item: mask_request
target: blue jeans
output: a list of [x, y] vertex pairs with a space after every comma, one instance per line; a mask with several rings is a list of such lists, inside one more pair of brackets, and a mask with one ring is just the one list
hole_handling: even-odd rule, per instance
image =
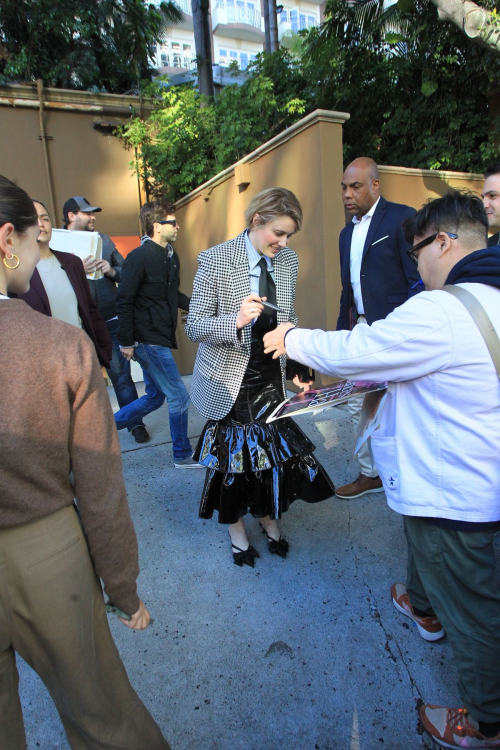
[[140, 364], [143, 370], [146, 394], [122, 408], [114, 414], [117, 429], [123, 429], [143, 417], [162, 406], [166, 398], [168, 402], [170, 431], [172, 439], [174, 460], [181, 460], [190, 456], [193, 450], [187, 435], [188, 419], [188, 411], [190, 400], [189, 395], [181, 378], [170, 348], [145, 344], [138, 344], [135, 350], [135, 358]]
[[[107, 367], [107, 373], [112, 383], [120, 409], [138, 399], [138, 394], [134, 383], [131, 376], [130, 362], [122, 356], [119, 346], [118, 337], [118, 320], [111, 320], [106, 322], [112, 341], [112, 358], [109, 369]], [[128, 430], [131, 431], [136, 427], [144, 424], [140, 417], [128, 426]]]

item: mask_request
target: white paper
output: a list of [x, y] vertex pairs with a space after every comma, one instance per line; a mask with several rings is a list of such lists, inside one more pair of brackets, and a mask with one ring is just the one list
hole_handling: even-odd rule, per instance
[[[91, 255], [97, 261], [102, 259], [102, 238], [98, 232], [80, 231], [73, 231], [62, 229], [53, 229], [50, 243], [50, 247], [57, 251], [64, 252], [76, 255], [83, 260]], [[86, 275], [88, 279], [95, 280], [102, 278], [103, 274], [101, 270], [96, 270], [95, 272]]]

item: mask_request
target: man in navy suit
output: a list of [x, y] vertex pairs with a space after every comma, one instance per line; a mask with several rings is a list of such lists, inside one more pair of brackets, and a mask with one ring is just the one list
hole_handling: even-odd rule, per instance
[[[406, 205], [388, 202], [380, 194], [380, 181], [377, 165], [372, 159], [361, 157], [356, 159], [346, 168], [341, 185], [344, 207], [353, 218], [342, 231], [339, 239], [342, 289], [337, 330], [351, 329], [358, 324], [370, 325], [375, 321], [384, 318], [422, 288], [417, 268], [407, 254], [410, 244], [406, 241], [401, 225], [403, 220], [415, 213], [414, 209]], [[382, 492], [383, 488], [368, 440], [363, 445], [358, 453], [361, 472], [355, 480], [337, 490], [337, 496], [344, 499], [353, 499], [372, 492]], [[358, 427], [363, 400], [362, 396], [349, 400], [349, 406], [356, 432]]]

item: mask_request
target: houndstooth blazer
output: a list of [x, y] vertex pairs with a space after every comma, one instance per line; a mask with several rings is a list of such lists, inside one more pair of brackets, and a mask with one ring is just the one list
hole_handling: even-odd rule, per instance
[[[250, 358], [251, 342], [251, 324], [238, 331], [236, 323], [242, 300], [250, 294], [249, 262], [243, 232], [235, 238], [205, 251], [198, 256], [199, 267], [194, 282], [188, 318], [185, 330], [188, 337], [199, 344], [191, 386], [191, 400], [200, 413], [208, 419], [221, 419], [228, 414], [235, 402]], [[297, 324], [298, 320], [294, 307], [298, 264], [298, 257], [292, 249], [284, 248], [273, 261], [277, 300], [277, 304], [284, 312], [277, 314], [278, 324], [288, 322]], [[291, 379], [297, 373], [307, 371], [301, 364], [288, 361], [285, 356], [280, 356], [284, 395], [286, 391], [285, 378]]]

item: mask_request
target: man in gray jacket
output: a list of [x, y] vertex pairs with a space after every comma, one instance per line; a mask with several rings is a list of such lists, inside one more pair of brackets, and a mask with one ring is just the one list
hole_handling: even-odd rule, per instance
[[[106, 323], [113, 343], [113, 354], [110, 366], [106, 371], [113, 385], [120, 408], [138, 399], [136, 387], [131, 377], [130, 362], [121, 355], [118, 340], [118, 322], [115, 305], [118, 292], [117, 285], [120, 281], [123, 258], [109, 236], [101, 233], [102, 243], [102, 259], [96, 262], [91, 255], [83, 261], [86, 273], [90, 274], [99, 268], [104, 275], [98, 280], [89, 280], [89, 284], [91, 295]], [[71, 231], [95, 231], [95, 213], [101, 212], [102, 208], [91, 205], [82, 195], [67, 199], [63, 208], [64, 227]], [[141, 418], [135, 424], [131, 424], [128, 429], [134, 436], [137, 443], [149, 442], [150, 437]]]

